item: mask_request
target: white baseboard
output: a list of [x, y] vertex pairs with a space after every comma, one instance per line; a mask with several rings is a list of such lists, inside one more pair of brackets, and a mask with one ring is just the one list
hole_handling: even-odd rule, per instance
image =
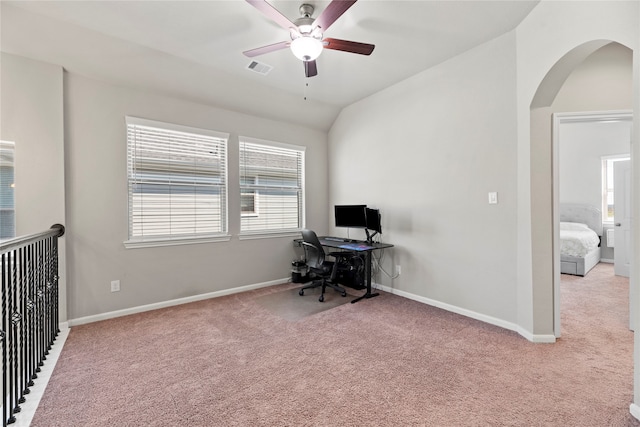
[[613, 264], [614, 262], [614, 260], [612, 259], [606, 259], [602, 258], [601, 257], [600, 262], [606, 263], [610, 263]]
[[630, 412], [632, 416], [639, 420], [640, 420], [640, 406], [639, 406], [634, 403], [633, 403], [631, 404], [630, 405]]
[[519, 326], [515, 331], [528, 340], [534, 343], [545, 343], [550, 344], [556, 342], [556, 336], [552, 334], [533, 334], [530, 332]]
[[535, 343], [556, 343], [556, 338], [553, 334], [547, 335], [540, 335], [533, 334], [516, 324], [459, 307], [428, 298], [420, 296], [383, 285], [376, 284], [376, 288], [397, 295], [451, 312], [503, 328], [509, 330], [516, 332], [528, 340]]
[[[248, 291], [283, 283], [289, 281], [289, 277], [255, 284], [197, 295], [114, 311], [68, 320], [69, 327], [95, 322], [177, 305]], [[557, 338], [553, 335], [547, 335], [533, 334], [516, 324], [469, 310], [386, 286], [375, 283], [375, 287], [384, 291], [458, 314], [516, 332], [528, 340], [535, 343], [554, 343]]]
[[289, 277], [275, 280], [218, 291], [176, 299], [140, 306], [88, 316], [67, 320], [70, 327], [119, 317], [148, 311], [178, 305], [218, 297], [229, 295], [279, 284], [287, 282], [291, 279]]

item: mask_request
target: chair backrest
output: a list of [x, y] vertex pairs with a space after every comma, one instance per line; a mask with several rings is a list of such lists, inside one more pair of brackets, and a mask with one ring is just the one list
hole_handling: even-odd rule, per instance
[[308, 266], [313, 269], [321, 269], [324, 263], [325, 258], [325, 254], [321, 244], [315, 232], [308, 229], [302, 230], [303, 244], [305, 250], [306, 256], [306, 261]]

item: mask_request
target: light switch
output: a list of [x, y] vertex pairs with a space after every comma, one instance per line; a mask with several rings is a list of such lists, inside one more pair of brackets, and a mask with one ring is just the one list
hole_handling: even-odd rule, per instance
[[498, 193], [496, 192], [489, 192], [488, 195], [489, 204], [497, 204], [498, 202]]

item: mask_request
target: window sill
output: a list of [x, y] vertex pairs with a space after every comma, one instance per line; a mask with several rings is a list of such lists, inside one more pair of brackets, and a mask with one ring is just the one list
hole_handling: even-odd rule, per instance
[[292, 230], [290, 231], [275, 231], [271, 232], [267, 231], [251, 232], [246, 232], [238, 236], [240, 240], [265, 239], [269, 238], [292, 237], [300, 237], [300, 230]]
[[222, 235], [218, 236], [193, 237], [177, 238], [167, 238], [147, 239], [143, 240], [139, 239], [133, 239], [123, 242], [126, 249], [133, 249], [153, 247], [173, 246], [184, 245], [209, 243], [224, 242], [230, 241], [231, 237], [230, 235]]

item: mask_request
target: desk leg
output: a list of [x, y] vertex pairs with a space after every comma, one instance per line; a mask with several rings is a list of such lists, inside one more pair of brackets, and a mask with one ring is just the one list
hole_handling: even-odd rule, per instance
[[366, 260], [365, 263], [365, 271], [366, 289], [366, 293], [360, 297], [357, 298], [351, 301], [351, 303], [355, 303], [363, 299], [368, 299], [379, 295], [379, 293], [372, 293], [371, 281], [372, 267], [372, 251], [367, 251], [365, 255]]

